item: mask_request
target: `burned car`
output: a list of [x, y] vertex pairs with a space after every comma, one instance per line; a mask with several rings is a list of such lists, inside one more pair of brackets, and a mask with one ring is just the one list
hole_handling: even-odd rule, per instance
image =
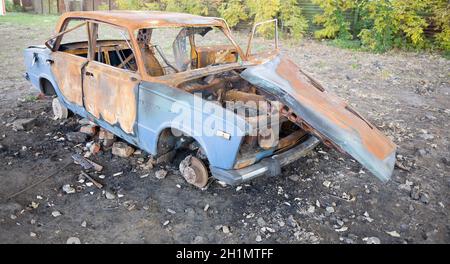
[[[54, 35], [43, 46], [31, 46], [25, 50], [26, 78], [45, 95], [54, 96], [53, 107], [56, 118], [64, 118], [71, 112], [88, 119], [133, 145], [155, 156], [170, 155], [180, 149], [187, 149], [191, 153], [180, 163], [180, 171], [188, 182], [198, 187], [206, 186], [209, 175], [228, 184], [237, 184], [263, 175], [276, 176], [281, 174], [281, 168], [297, 160], [316, 147], [320, 142], [343, 153], [349, 154], [383, 182], [390, 180], [395, 161], [396, 146], [373, 125], [345, 102], [327, 91], [320, 84], [291, 61], [278, 50], [277, 20], [255, 24], [245, 52], [235, 41], [227, 24], [223, 19], [176, 13], [145, 11], [94, 11], [90, 12], [69, 12], [61, 16]], [[273, 25], [275, 38], [269, 50], [251, 52], [255, 33], [262, 24]]]

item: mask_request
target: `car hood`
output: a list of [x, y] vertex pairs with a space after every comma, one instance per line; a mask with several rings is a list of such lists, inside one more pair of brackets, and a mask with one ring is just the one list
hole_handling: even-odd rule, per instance
[[350, 155], [370, 171], [383, 182], [388, 181], [391, 177], [395, 162], [396, 145], [373, 125], [366, 120], [341, 99], [331, 93], [324, 90], [322, 86], [306, 74], [296, 65], [284, 56], [280, 55], [265, 63], [249, 67], [241, 73], [241, 77], [261, 89], [276, 96], [280, 101], [291, 109], [297, 118], [297, 123], [314, 135], [321, 139], [324, 143]]

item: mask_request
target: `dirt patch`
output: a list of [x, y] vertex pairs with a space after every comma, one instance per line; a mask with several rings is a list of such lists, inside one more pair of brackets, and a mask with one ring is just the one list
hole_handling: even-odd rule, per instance
[[[65, 243], [69, 237], [78, 237], [82, 243], [198, 243], [253, 243], [257, 241], [281, 243], [363, 243], [380, 241], [384, 243], [450, 243], [449, 205], [450, 169], [449, 123], [450, 119], [450, 61], [436, 55], [394, 52], [381, 55], [343, 50], [313, 41], [305, 41], [296, 47], [285, 45], [284, 52], [306, 71], [319, 80], [331, 91], [348, 100], [352, 105], [398, 144], [398, 165], [390, 182], [383, 184], [353, 160], [322, 146], [308, 156], [283, 169], [283, 176], [275, 178], [261, 178], [239, 187], [223, 187], [213, 181], [204, 192], [192, 187], [178, 174], [178, 164], [170, 164], [152, 169], [146, 178], [140, 164], [148, 161], [145, 153], [127, 158], [114, 157], [109, 149], [90, 158], [103, 166], [104, 191], [77, 181], [82, 167], [71, 164], [49, 180], [9, 201], [3, 200], [8, 195], [45, 177], [71, 160], [71, 154], [83, 152], [84, 146], [64, 140], [67, 132], [78, 131], [80, 125], [76, 116], [64, 121], [52, 120], [50, 99], [35, 100], [37, 93], [22, 76], [24, 70], [22, 50], [30, 44], [39, 44], [51, 34], [52, 28], [38, 28], [1, 23], [0, 34], [4, 37], [0, 45], [1, 82], [0, 87], [0, 240], [4, 243]], [[13, 131], [12, 123], [19, 118], [36, 118], [32, 130]], [[66, 194], [62, 187], [67, 184], [79, 187], [75, 193]], [[168, 170], [168, 175], [163, 179], [156, 178], [154, 173], [160, 169]], [[113, 194], [106, 197], [105, 190]]]

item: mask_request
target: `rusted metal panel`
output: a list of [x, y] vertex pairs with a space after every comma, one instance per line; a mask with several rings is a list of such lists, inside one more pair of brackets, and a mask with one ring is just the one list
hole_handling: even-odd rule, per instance
[[110, 66], [96, 62], [90, 62], [85, 69], [85, 75], [83, 84], [84, 102], [86, 110], [98, 119], [101, 119], [112, 125], [118, 124], [124, 132], [133, 134], [136, 120], [137, 106], [137, 88], [139, 77], [136, 73], [129, 72]]
[[51, 63], [51, 68], [57, 82], [59, 88], [65, 99], [74, 104], [81, 106], [83, 105], [82, 96], [81, 70], [82, 66], [86, 64], [88, 60], [85, 58], [67, 53], [61, 52], [53, 52], [51, 56], [53, 61], [54, 62], [48, 61], [48, 63]]
[[202, 46], [196, 47], [196, 51], [198, 59], [197, 66], [198, 64], [198, 69], [212, 64], [225, 63], [231, 63], [237, 61], [237, 53], [236, 49], [232, 46], [226, 45], [216, 45], [214, 46]]
[[251, 83], [279, 97], [280, 101], [290, 107], [293, 111], [294, 121], [307, 131], [314, 134], [327, 144], [334, 146], [338, 149], [347, 152], [368, 169], [382, 181], [387, 181], [390, 177], [394, 168], [396, 145], [371, 124], [354, 111], [340, 98], [326, 91], [313, 80], [309, 78], [291, 61], [280, 54], [275, 59], [260, 65], [247, 68], [241, 75], [245, 79]]
[[69, 12], [65, 13], [61, 16], [60, 23], [57, 27], [58, 30], [66, 18], [84, 18], [101, 21], [112, 24], [125, 27], [133, 31], [140, 28], [176, 27], [191, 26], [213, 26], [224, 27], [224, 22], [220, 19], [212, 17], [206, 17], [182, 13], [178, 13], [154, 11], [96, 11], [74, 12]]

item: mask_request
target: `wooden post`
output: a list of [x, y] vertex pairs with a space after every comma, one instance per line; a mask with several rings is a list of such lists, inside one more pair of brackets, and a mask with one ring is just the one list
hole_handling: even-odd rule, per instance
[[92, 0], [92, 11], [95, 11], [95, 0]]
[[0, 0], [0, 15], [2, 15], [2, 16], [6, 14], [6, 11], [5, 0]]
[[110, 12], [112, 8], [112, 5], [111, 0], [108, 0], [108, 8]]

